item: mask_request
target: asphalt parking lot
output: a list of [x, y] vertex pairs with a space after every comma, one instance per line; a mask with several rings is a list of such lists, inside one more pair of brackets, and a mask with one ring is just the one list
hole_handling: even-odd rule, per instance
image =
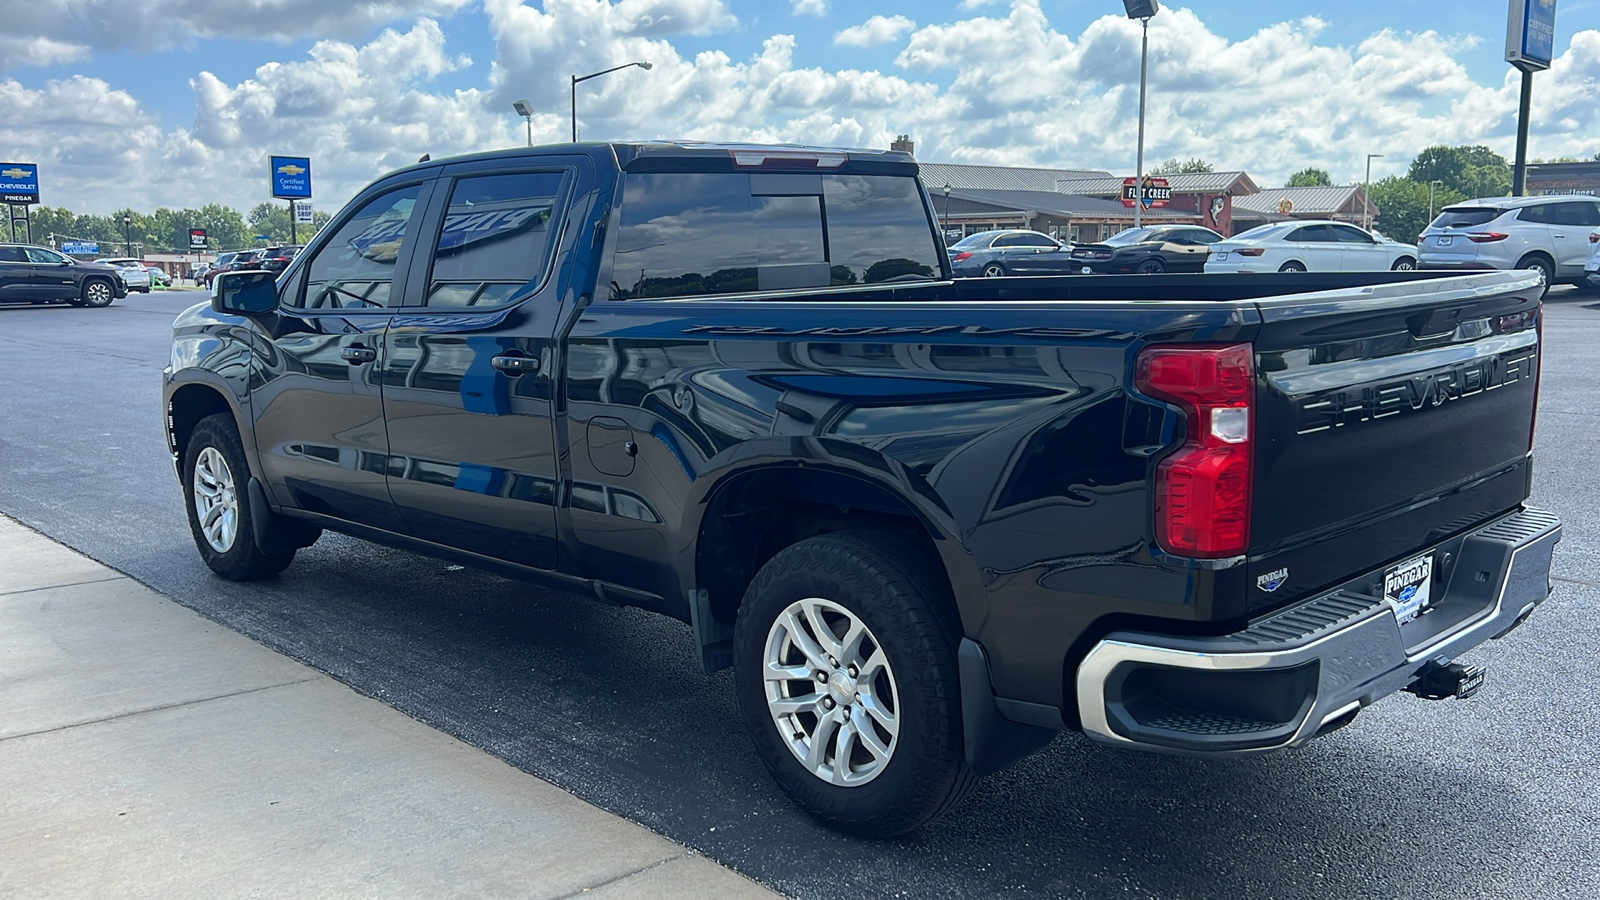
[[1600, 481], [1595, 474], [1600, 432], [1600, 297], [1559, 287], [1547, 299], [1534, 502], [1561, 515], [1567, 530], [1556, 556], [1557, 595], [1520, 631], [1469, 656], [1490, 669], [1487, 684], [1474, 700], [1434, 703], [1396, 696], [1367, 711], [1352, 726], [1296, 751], [1252, 759], [1211, 762], [1116, 752], [1064, 735], [1046, 751], [984, 782], [958, 811], [905, 839], [871, 843], [822, 830], [789, 804], [758, 763], [736, 714], [729, 674], [701, 675], [684, 625], [335, 535], [326, 536], [279, 579], [245, 586], [215, 579], [193, 550], [162, 434], [159, 385], [173, 316], [198, 293], [135, 295], [108, 308], [0, 307], [0, 511], [122, 571], [211, 618], [542, 778], [691, 847], [784, 893], [804, 898], [1077, 896], [1514, 898], [1600, 896], [1600, 678]]

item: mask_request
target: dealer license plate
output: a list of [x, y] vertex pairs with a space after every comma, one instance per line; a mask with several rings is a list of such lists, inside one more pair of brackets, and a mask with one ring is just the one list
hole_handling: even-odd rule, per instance
[[1221, 261], [1228, 259], [1229, 255], [1229, 251], [1221, 251], [1211, 254], [1211, 256], [1214, 260]]
[[1433, 558], [1431, 553], [1423, 556], [1407, 560], [1389, 568], [1384, 575], [1384, 599], [1392, 607], [1397, 622], [1402, 625], [1415, 619], [1428, 607], [1431, 601], [1431, 586], [1433, 570]]
[[1086, 266], [1081, 268], [1081, 274], [1091, 274], [1093, 270], [1091, 267]]
[[1439, 236], [1437, 239], [1437, 244], [1441, 247], [1450, 246], [1453, 244], [1454, 236]]

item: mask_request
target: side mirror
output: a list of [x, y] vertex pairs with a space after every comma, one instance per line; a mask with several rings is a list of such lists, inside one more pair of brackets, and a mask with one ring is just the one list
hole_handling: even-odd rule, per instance
[[278, 304], [274, 272], [255, 270], [222, 273], [213, 280], [211, 306], [215, 312], [247, 316], [264, 314], [276, 310]]

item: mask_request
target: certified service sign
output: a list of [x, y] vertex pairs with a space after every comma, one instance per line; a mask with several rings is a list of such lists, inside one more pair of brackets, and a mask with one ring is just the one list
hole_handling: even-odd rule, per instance
[[0, 203], [35, 204], [39, 202], [39, 193], [37, 165], [25, 163], [0, 163]]
[[1535, 71], [1549, 69], [1554, 55], [1555, 35], [1554, 23], [1556, 0], [1510, 0], [1505, 60], [1523, 71]]
[[310, 163], [309, 158], [277, 156], [270, 156], [269, 174], [273, 197], [287, 199], [308, 199], [312, 197]]

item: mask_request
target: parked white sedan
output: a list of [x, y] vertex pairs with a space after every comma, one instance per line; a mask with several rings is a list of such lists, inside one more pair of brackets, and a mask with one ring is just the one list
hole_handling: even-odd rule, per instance
[[1375, 235], [1355, 226], [1335, 221], [1293, 221], [1263, 225], [1212, 245], [1203, 270], [1208, 273], [1286, 272], [1331, 272], [1416, 269], [1416, 247]]

